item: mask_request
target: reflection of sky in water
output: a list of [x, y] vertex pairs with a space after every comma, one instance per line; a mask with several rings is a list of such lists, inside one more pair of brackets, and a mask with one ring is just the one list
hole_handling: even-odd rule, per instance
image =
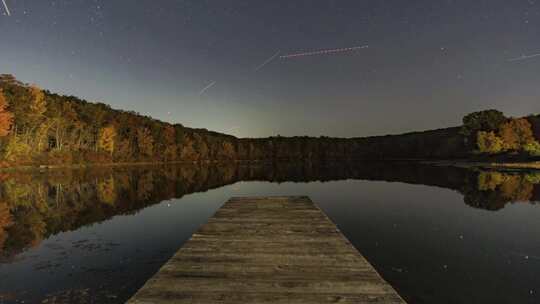
[[242, 182], [205, 192], [188, 195], [149, 207], [133, 215], [120, 215], [106, 221], [54, 236], [42, 242], [40, 246], [17, 256], [14, 262], [0, 265], [0, 275], [4, 278], [0, 286], [0, 294], [16, 290], [29, 297], [33, 294], [42, 295], [68, 289], [90, 289], [103, 297], [104, 302], [121, 303], [158, 269], [223, 202], [233, 196], [278, 195], [309, 195], [333, 219], [348, 238], [405, 297], [416, 303], [538, 303], [540, 280], [540, 206], [528, 204], [511, 204], [496, 212], [473, 208], [463, 203], [463, 196], [457, 192], [441, 188], [398, 183], [346, 180], [333, 182], [290, 183]]

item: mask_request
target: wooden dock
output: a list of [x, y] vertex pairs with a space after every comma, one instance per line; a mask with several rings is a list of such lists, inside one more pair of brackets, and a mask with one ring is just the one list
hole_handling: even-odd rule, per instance
[[342, 234], [326, 215], [307, 197], [252, 197], [248, 198], [232, 198], [203, 226], [191, 238], [127, 303], [134, 304], [193, 303], [384, 303], [405, 303], [392, 287], [384, 281], [376, 271]]

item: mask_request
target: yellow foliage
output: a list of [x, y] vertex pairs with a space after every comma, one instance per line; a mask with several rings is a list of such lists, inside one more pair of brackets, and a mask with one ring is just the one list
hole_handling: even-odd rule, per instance
[[98, 182], [97, 189], [98, 192], [98, 196], [100, 201], [110, 205], [114, 205], [116, 201], [116, 196], [115, 183], [114, 179], [111, 175], [110, 177], [104, 180]]
[[525, 176], [514, 174], [506, 174], [499, 172], [481, 172], [478, 177], [478, 190], [483, 191], [497, 191], [503, 197], [511, 201], [529, 201], [533, 197], [534, 185], [531, 181], [531, 179]]
[[540, 156], [540, 143], [537, 141], [534, 140], [527, 143], [523, 146], [523, 150], [527, 152], [529, 155], [534, 156]]
[[16, 136], [12, 136], [9, 140], [5, 149], [5, 159], [9, 161], [16, 161], [22, 158], [28, 157], [31, 153], [31, 149], [30, 145]]
[[489, 190], [493, 191], [506, 180], [503, 174], [499, 172], [492, 172], [484, 171], [486, 172], [481, 172], [478, 177], [478, 189], [481, 191], [485, 191]]
[[495, 154], [496, 153], [500, 153], [503, 149], [504, 144], [502, 139], [500, 137], [496, 136], [494, 132], [490, 131], [491, 132], [479, 131], [477, 134], [477, 144], [480, 152], [485, 153]]
[[0, 137], [3, 137], [9, 135], [12, 126], [14, 117], [12, 113], [7, 110], [7, 105], [8, 107], [7, 101], [1, 89], [0, 90]]
[[46, 108], [47, 104], [46, 105], [45, 95], [42, 90], [38, 87], [34, 85], [32, 85], [29, 90], [32, 97], [31, 103], [30, 105], [30, 109], [33, 115], [40, 116], [41, 116], [46, 112]]
[[112, 155], [114, 153], [115, 145], [115, 140], [117, 135], [116, 130], [113, 126], [107, 126], [109, 127], [102, 128], [99, 135], [98, 144], [99, 149], [100, 149], [109, 153]]
[[527, 173], [525, 176], [525, 180], [530, 183], [533, 184], [540, 184], [540, 173], [536, 173], [536, 172], [534, 173]]

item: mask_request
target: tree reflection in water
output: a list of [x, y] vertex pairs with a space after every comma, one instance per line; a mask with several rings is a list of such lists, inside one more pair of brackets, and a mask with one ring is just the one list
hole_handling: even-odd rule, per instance
[[201, 192], [242, 181], [300, 182], [354, 179], [399, 182], [428, 185], [454, 189], [464, 194], [464, 202], [472, 207], [495, 211], [504, 208], [506, 204], [519, 202], [532, 203], [540, 200], [540, 172], [511, 172], [483, 171], [449, 167], [441, 167], [400, 162], [394, 163], [329, 163], [319, 164], [307, 163], [241, 164], [116, 167], [103, 167], [73, 170], [54, 170], [43, 172], [21, 172], [1, 173], [0, 178], [0, 257], [7, 259], [39, 243], [50, 236], [61, 232], [75, 230], [83, 226], [106, 220], [116, 215], [134, 213], [146, 207], [174, 198], [179, 198], [190, 193]]

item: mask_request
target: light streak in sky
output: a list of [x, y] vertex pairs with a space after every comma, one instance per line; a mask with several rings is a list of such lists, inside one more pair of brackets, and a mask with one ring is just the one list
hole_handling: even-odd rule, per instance
[[364, 49], [369, 47], [367, 44], [363, 46], [352, 47], [346, 48], [332, 49], [313, 51], [308, 52], [296, 53], [280, 56], [280, 59], [288, 59], [301, 57], [308, 56], [323, 55], [327, 55], [346, 52], [352, 52], [357, 50]]
[[5, 8], [5, 10], [8, 16], [11, 16], [11, 14], [6, 2], [6, 0], [2, 0], [3, 4]]
[[218, 82], [214, 81], [212, 82], [205, 87], [199, 92], [199, 96], [203, 95], [203, 94], [217, 83]]
[[280, 52], [281, 51], [277, 51], [276, 53], [261, 64], [254, 70], [256, 72], [260, 70], [270, 63], [278, 56], [279, 56]]
[[519, 57], [510, 59], [508, 60], [509, 62], [518, 61], [524, 60], [537, 57], [540, 57], [540, 53], [536, 54], [528, 55], [523, 55]]

